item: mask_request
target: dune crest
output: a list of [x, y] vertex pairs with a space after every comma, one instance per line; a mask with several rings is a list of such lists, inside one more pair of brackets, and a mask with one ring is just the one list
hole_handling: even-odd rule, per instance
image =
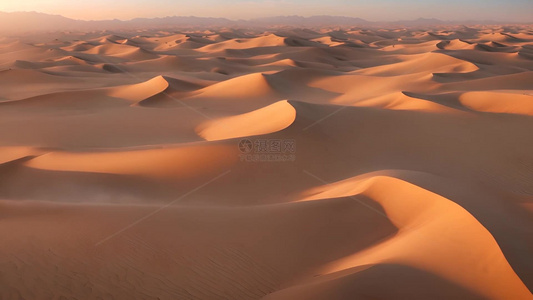
[[292, 105], [286, 100], [280, 101], [266, 107], [244, 114], [225, 118], [206, 122], [197, 127], [198, 135], [209, 141], [229, 139], [240, 137], [244, 137], [260, 135], [271, 133], [285, 129], [293, 123], [296, 117], [296, 111]]
[[[491, 234], [468, 212], [448, 199], [406, 182], [383, 174], [378, 176], [366, 175], [336, 183], [310, 191], [314, 195], [301, 201], [346, 197], [367, 197], [380, 204], [386, 215], [399, 229], [398, 234], [374, 247], [333, 263], [323, 271], [329, 274], [364, 266], [385, 263], [397, 263], [436, 274], [452, 282], [459, 283], [481, 297], [492, 298], [507, 298], [526, 299], [530, 294], [526, 287], [510, 266]], [[447, 248], [450, 243], [460, 243], [462, 247], [451, 247], [454, 249], [443, 254], [438, 249], [442, 247]], [[492, 267], [482, 268], [477, 265], [483, 261]], [[478, 258], [475, 263], [471, 259], [472, 254]], [[460, 232], [449, 227], [462, 228]], [[435, 238], [427, 239], [430, 235]]]
[[140, 101], [157, 94], [163, 91], [169, 87], [169, 83], [165, 79], [163, 76], [158, 76], [144, 82], [137, 84], [114, 88], [109, 91], [108, 95], [113, 97], [120, 98], [132, 101]]
[[489, 92], [469, 92], [460, 96], [459, 101], [468, 108], [479, 111], [498, 113], [510, 113], [533, 116], [533, 95], [511, 93]]

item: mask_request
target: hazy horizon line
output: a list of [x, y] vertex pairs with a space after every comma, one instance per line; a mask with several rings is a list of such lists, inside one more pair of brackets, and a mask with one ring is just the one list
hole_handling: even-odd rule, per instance
[[457, 19], [453, 20], [447, 19], [442, 19], [435, 17], [428, 17], [421, 16], [410, 19], [380, 20], [376, 20], [368, 19], [356, 16], [338, 15], [323, 14], [303, 15], [292, 14], [282, 15], [275, 15], [251, 18], [236, 18], [216, 16], [183, 15], [176, 15], [156, 16], [152, 17], [148, 16], [138, 16], [133, 18], [123, 19], [118, 18], [108, 19], [86, 19], [71, 17], [62, 14], [50, 13], [39, 11], [4, 11], [0, 10], [0, 13], [14, 14], [21, 13], [33, 13], [51, 16], [57, 16], [76, 21], [94, 22], [117, 21], [127, 22], [142, 19], [161, 19], [179, 17], [186, 18], [190, 17], [194, 18], [213, 19], [221, 19], [235, 22], [242, 21], [248, 21], [272, 18], [289, 17], [309, 18], [318, 17], [331, 17], [336, 18], [359, 19], [363, 21], [375, 23], [389, 23], [424, 20], [432, 20], [451, 23], [458, 22], [491, 22], [515, 24], [533, 24], [533, 20], [527, 21], [519, 21], [488, 19]]

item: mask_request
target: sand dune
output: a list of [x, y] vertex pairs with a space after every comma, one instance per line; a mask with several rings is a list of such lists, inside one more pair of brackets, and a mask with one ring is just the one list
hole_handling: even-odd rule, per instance
[[529, 25], [483, 26], [447, 26], [420, 28], [277, 28], [273, 29], [233, 28], [73, 32], [0, 38], [0, 277], [0, 299], [480, 299], [533, 299], [533, 138], [533, 35]]
[[409, 55], [408, 61], [384, 66], [380, 66], [373, 68], [369, 68], [365, 69], [363, 74], [370, 75], [395, 76], [405, 74], [425, 72], [440, 73], [460, 73], [473, 72], [479, 69], [478, 67], [471, 63], [445, 55], [436, 53], [428, 53], [424, 54], [420, 54], [417, 58], [415, 55]]
[[125, 99], [132, 101], [140, 101], [157, 94], [162, 92], [168, 88], [169, 84], [163, 76], [159, 76], [147, 81], [139, 84], [133, 85], [114, 88], [109, 90], [108, 94], [113, 97]]
[[[381, 205], [386, 215], [399, 230], [398, 234], [380, 245], [358, 254], [331, 264], [324, 271], [328, 274], [367, 265], [373, 265], [384, 262], [404, 265], [431, 273], [451, 282], [459, 282], [480, 296], [487, 298], [526, 298], [529, 293], [506, 261], [496, 243], [488, 231], [463, 209], [447, 199], [392, 177], [374, 176], [363, 180], [347, 180], [338, 185], [327, 186], [327, 190], [304, 200], [335, 198], [360, 195], [373, 199]], [[450, 239], [461, 240], [461, 246], [441, 254], [438, 249]], [[461, 268], [448, 269], [449, 259], [460, 264]], [[483, 260], [491, 267], [482, 271], [478, 269]], [[449, 227], [463, 228], [461, 234]], [[478, 258], [474, 264], [469, 255], [474, 255]], [[428, 240], [427, 236], [434, 236], [435, 239]], [[462, 253], [466, 247], [469, 250]]]
[[533, 95], [526, 94], [510, 93], [486, 92], [470, 92], [462, 94], [459, 101], [464, 105], [469, 108], [480, 111], [498, 113], [510, 113], [527, 115], [532, 116], [533, 114]]
[[266, 107], [246, 114], [224, 118], [202, 124], [197, 128], [198, 134], [208, 141], [228, 139], [240, 137], [246, 137], [266, 134], [282, 130], [292, 124], [295, 120], [296, 112], [292, 106], [286, 101], [281, 101]]

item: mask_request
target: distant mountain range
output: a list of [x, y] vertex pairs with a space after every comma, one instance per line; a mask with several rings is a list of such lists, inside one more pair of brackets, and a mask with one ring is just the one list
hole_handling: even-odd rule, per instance
[[192, 28], [223, 27], [263, 27], [286, 26], [312, 27], [323, 26], [356, 26], [360, 25], [371, 26], [408, 26], [455, 25], [490, 24], [509, 24], [514, 22], [480, 21], [451, 22], [434, 19], [428, 19], [422, 18], [414, 20], [383, 22], [374, 22], [352, 17], [328, 16], [314, 16], [310, 17], [294, 16], [283, 16], [260, 18], [248, 20], [232, 20], [224, 18], [213, 18], [186, 16], [178, 16], [158, 18], [138, 18], [124, 21], [120, 20], [87, 21], [71, 19], [62, 16], [33, 12], [14, 12], [10, 13], [0, 12], [0, 32], [54, 31], [65, 30], [75, 31], [82, 30], [123, 30], [140, 29], [169, 28], [173, 27]]

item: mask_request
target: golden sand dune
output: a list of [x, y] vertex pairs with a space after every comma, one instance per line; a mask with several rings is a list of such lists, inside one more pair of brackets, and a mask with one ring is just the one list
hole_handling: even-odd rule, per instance
[[295, 120], [296, 112], [294, 108], [286, 101], [281, 101], [264, 108], [245, 114], [206, 122], [197, 128], [198, 134], [208, 141], [228, 139], [240, 137], [246, 137], [265, 134], [282, 130], [292, 124]]
[[152, 79], [142, 83], [138, 84], [109, 89], [108, 95], [116, 98], [120, 98], [132, 101], [140, 101], [155, 95], [164, 91], [169, 87], [169, 83], [165, 79], [163, 76], [159, 76]]
[[[407, 266], [430, 273], [450, 282], [460, 282], [464, 286], [471, 286], [468, 289], [488, 298], [525, 298], [529, 294], [504, 258], [497, 244], [489, 232], [462, 208], [445, 198], [393, 177], [382, 176], [370, 176], [364, 179], [346, 180], [339, 184], [332, 184], [322, 192], [312, 191], [313, 196], [304, 200], [337, 198], [351, 196], [360, 196], [368, 198], [380, 204], [386, 216], [399, 230], [397, 234], [379, 245], [333, 263], [325, 269], [325, 273], [330, 274], [349, 269], [385, 262]], [[442, 252], [441, 246], [451, 239], [462, 245]], [[447, 264], [451, 259], [462, 267], [448, 268]], [[326, 291], [334, 294], [348, 287], [343, 287], [338, 291]], [[475, 261], [471, 260], [471, 255], [477, 256]]]
[[530, 25], [376, 29], [281, 28], [274, 30], [247, 29], [104, 31], [0, 37], [0, 296], [4, 299], [496, 299], [533, 299], [533, 120], [533, 36]]
[[498, 113], [508, 113], [521, 114], [533, 116], [533, 95], [529, 94], [510, 93], [492, 92], [483, 92], [478, 91], [474, 92], [463, 93], [459, 99], [462, 104], [469, 108], [480, 111]]

